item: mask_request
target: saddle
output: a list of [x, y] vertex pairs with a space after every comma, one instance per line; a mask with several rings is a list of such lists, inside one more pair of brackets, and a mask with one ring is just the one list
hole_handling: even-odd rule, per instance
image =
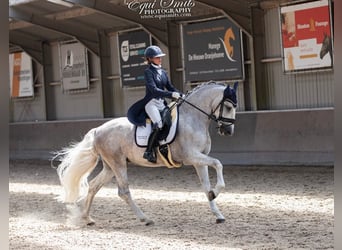
[[[176, 103], [172, 102], [163, 110], [161, 111], [161, 115], [163, 123], [163, 126], [161, 130], [158, 135], [159, 147], [157, 147], [157, 154], [163, 162], [167, 167], [179, 167], [182, 165], [173, 161], [169, 148], [169, 144], [173, 142], [177, 134], [178, 122], [179, 115], [178, 114], [178, 105], [171, 109], [170, 107], [174, 106]], [[136, 126], [135, 133], [135, 141], [137, 146], [142, 147], [147, 147], [149, 135], [151, 134], [152, 128], [152, 122], [148, 117], [146, 120], [146, 126]]]
[[[170, 109], [172, 105], [172, 103], [170, 103], [162, 112], [161, 110], [161, 115], [163, 122], [163, 127], [159, 133], [158, 142], [159, 140], [159, 145], [163, 145], [172, 143], [175, 138], [178, 126], [178, 108], [179, 107]], [[148, 117], [146, 120], [146, 126], [136, 126], [135, 133], [135, 141], [137, 146], [142, 147], [147, 147], [149, 135], [151, 134], [152, 128], [152, 122]]]

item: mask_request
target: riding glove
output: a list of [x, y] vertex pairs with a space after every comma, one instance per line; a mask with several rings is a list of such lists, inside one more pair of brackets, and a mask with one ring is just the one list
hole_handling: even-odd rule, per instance
[[181, 97], [180, 93], [176, 92], [172, 92], [172, 98], [177, 99], [179, 99]]

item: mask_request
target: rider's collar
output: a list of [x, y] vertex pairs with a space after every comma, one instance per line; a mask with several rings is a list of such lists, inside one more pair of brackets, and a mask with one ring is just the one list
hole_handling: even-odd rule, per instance
[[152, 66], [157, 69], [161, 69], [162, 66], [160, 65], [156, 65], [158, 64], [151, 63]]

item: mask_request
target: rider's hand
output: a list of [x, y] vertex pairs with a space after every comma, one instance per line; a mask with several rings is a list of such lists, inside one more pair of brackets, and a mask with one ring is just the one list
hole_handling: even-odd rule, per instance
[[179, 99], [181, 97], [180, 93], [176, 92], [172, 92], [172, 98], [177, 99]]

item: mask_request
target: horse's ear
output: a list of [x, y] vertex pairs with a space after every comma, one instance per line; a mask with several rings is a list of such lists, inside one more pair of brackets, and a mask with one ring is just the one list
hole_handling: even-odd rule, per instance
[[236, 92], [238, 85], [238, 81], [236, 81], [233, 86], [234, 91]]

